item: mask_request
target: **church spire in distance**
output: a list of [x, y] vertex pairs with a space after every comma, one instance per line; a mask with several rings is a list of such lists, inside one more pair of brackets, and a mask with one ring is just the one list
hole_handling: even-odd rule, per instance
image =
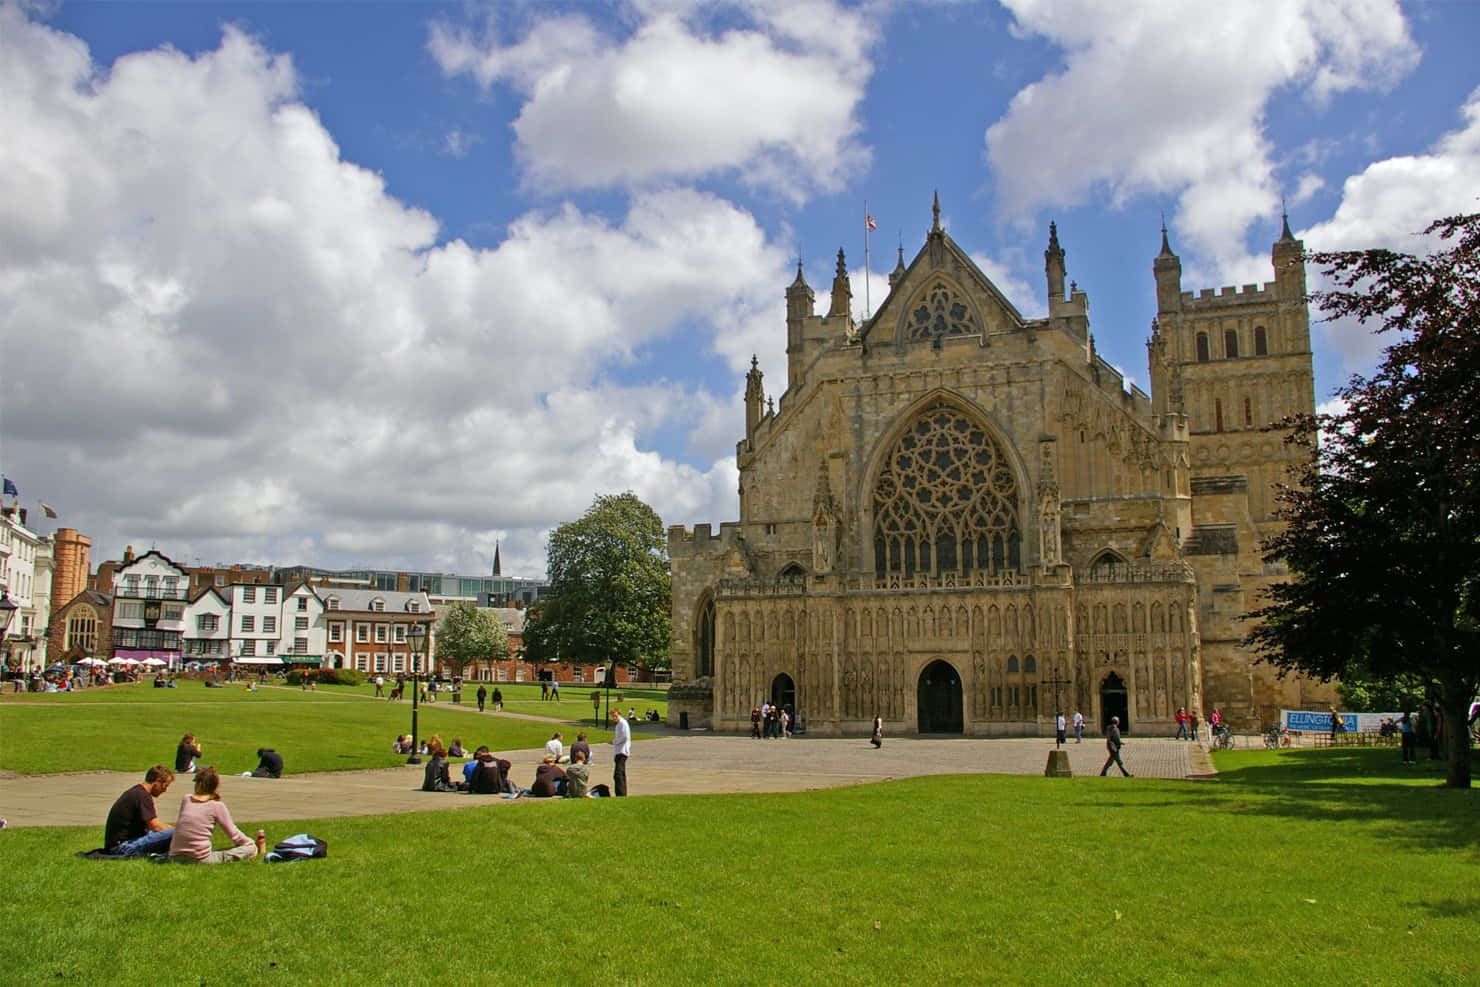
[[495, 554], [493, 558], [492, 569], [492, 575], [496, 577], [501, 576], [501, 566], [499, 542], [496, 540]]

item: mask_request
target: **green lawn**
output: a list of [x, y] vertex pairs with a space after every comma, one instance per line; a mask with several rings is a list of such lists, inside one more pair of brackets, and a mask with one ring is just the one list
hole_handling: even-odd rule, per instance
[[[1206, 782], [992, 776], [935, 777], [795, 794], [650, 797], [469, 807], [434, 813], [273, 823], [273, 834], [306, 830], [330, 842], [329, 859], [280, 867], [245, 864], [206, 868], [79, 860], [71, 852], [95, 841], [95, 829], [12, 829], [1, 832], [0, 963], [6, 983], [269, 984], [306, 983], [751, 984], [759, 980], [806, 984], [1475, 983], [1480, 910], [1480, 796], [1438, 789], [1427, 764], [1405, 772], [1391, 749], [1347, 749], [1219, 754], [1219, 778]], [[291, 712], [304, 733], [355, 714], [352, 703], [295, 704], [284, 698], [255, 708]], [[11, 705], [2, 705], [1, 757], [12, 757]]]
[[[322, 687], [312, 693], [273, 685], [248, 694], [242, 686], [209, 690], [199, 682], [182, 681], [176, 689], [157, 689], [144, 685], [116, 686], [73, 693], [5, 695], [0, 700], [0, 769], [25, 774], [98, 769], [136, 772], [158, 761], [172, 766], [175, 748], [186, 731], [195, 733], [204, 751], [203, 761], [230, 775], [255, 768], [257, 747], [272, 747], [282, 753], [289, 773], [386, 767], [405, 762], [390, 751], [396, 735], [411, 732], [411, 703], [373, 699], [373, 687]], [[469, 751], [482, 743], [497, 751], [542, 747], [555, 725], [496, 715], [478, 715], [472, 692], [463, 692], [461, 708], [444, 701], [420, 705], [418, 733], [424, 738], [436, 732], [448, 744], [456, 736]], [[505, 710], [560, 719], [569, 743], [578, 729], [587, 729], [592, 744], [610, 742], [610, 730], [592, 728], [589, 704], [541, 702], [537, 686], [517, 685], [505, 690]], [[654, 702], [630, 691], [623, 695], [641, 709]], [[634, 725], [634, 736], [642, 734], [641, 723]]]

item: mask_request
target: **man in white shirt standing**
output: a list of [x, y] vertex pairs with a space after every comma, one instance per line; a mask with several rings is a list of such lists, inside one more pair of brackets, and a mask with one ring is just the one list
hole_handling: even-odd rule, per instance
[[631, 734], [629, 725], [617, 708], [611, 708], [610, 719], [614, 726], [614, 735], [612, 741], [614, 752], [613, 795], [617, 797], [627, 796], [626, 783], [626, 766], [631, 746]]
[[1082, 743], [1084, 720], [1083, 713], [1077, 710], [1073, 716], [1073, 725], [1076, 738], [1076, 743]]

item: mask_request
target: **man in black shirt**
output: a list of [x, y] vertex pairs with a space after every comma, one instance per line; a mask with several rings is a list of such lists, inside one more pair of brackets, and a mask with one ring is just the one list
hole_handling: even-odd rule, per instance
[[281, 778], [284, 768], [282, 756], [272, 748], [260, 748], [256, 751], [259, 758], [259, 765], [251, 773], [252, 777], [265, 778]]
[[124, 856], [139, 856], [167, 850], [173, 834], [173, 827], [164, 826], [157, 817], [154, 800], [165, 793], [174, 779], [174, 773], [164, 765], [157, 765], [147, 770], [145, 781], [126, 790], [113, 804], [106, 819], [104, 847], [109, 853]]

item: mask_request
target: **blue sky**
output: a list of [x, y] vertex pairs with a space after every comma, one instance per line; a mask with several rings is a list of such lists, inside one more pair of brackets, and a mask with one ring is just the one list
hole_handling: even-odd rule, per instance
[[[498, 539], [506, 572], [540, 573], [548, 529], [581, 513], [597, 493], [635, 489], [672, 524], [733, 520], [743, 373], [755, 353], [774, 397], [784, 377], [784, 293], [799, 257], [824, 306], [837, 248], [846, 249], [860, 316], [864, 301], [864, 201], [880, 226], [870, 243], [870, 301], [879, 304], [901, 240], [908, 260], [921, 246], [937, 190], [945, 226], [1026, 316], [1043, 314], [1046, 226], [1056, 220], [1072, 278], [1088, 293], [1098, 351], [1145, 388], [1145, 338], [1155, 305], [1150, 270], [1164, 215], [1189, 289], [1266, 281], [1283, 201], [1309, 248], [1423, 247], [1412, 235], [1435, 216], [1475, 210], [1480, 191], [1480, 4], [1337, 0], [1253, 0], [1249, 3], [917, 2], [595, 0], [585, 3], [0, 3], [0, 333], [0, 465], [32, 506], [39, 497], [93, 539], [96, 559], [151, 545], [182, 561], [304, 563], [485, 571]], [[1360, 327], [1329, 325], [1314, 333], [1318, 401], [1374, 359], [1379, 343]]]

